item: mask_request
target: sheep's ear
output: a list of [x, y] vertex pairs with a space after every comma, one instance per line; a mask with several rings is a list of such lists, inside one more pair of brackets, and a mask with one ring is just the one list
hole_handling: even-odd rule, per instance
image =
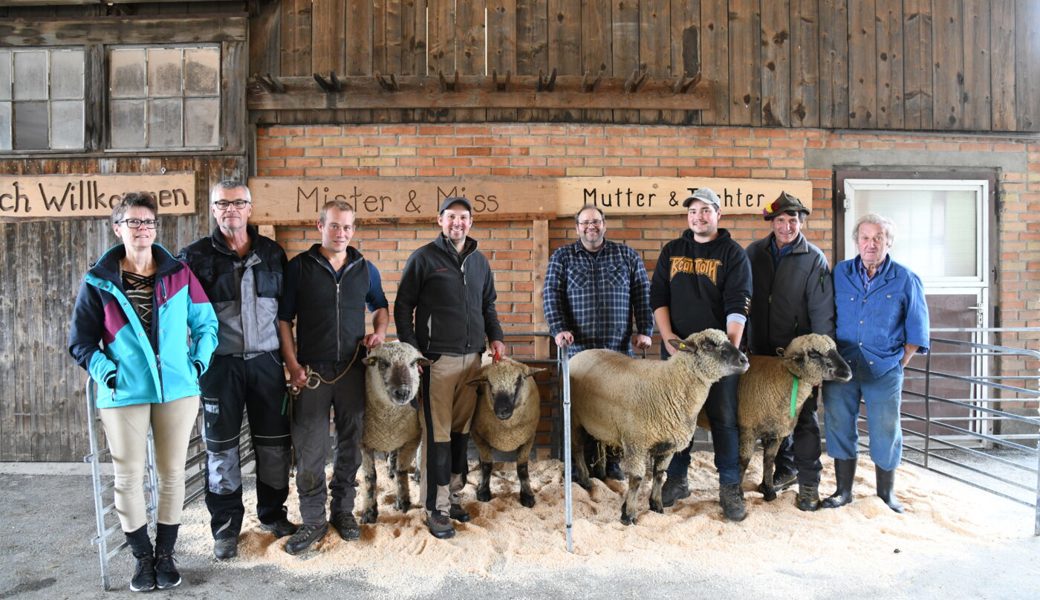
[[532, 377], [537, 374], [543, 372], [547, 370], [546, 368], [530, 368], [525, 376], [528, 377]]
[[426, 367], [430, 366], [433, 362], [424, 357], [421, 357], [415, 360], [415, 364], [418, 364], [419, 366]]
[[668, 339], [668, 343], [678, 350], [688, 352], [692, 352], [688, 344], [684, 341], [676, 338]]
[[775, 351], [777, 356], [779, 357], [783, 357], [784, 356], [785, 348], [781, 347], [777, 347]]
[[363, 359], [365, 364], [368, 366], [373, 366], [377, 363], [378, 359], [377, 357], [373, 356], [368, 356]]
[[483, 377], [475, 379], [474, 379], [467, 382], [467, 386], [468, 385], [478, 386], [484, 383], [487, 383], [488, 381], [487, 377]]

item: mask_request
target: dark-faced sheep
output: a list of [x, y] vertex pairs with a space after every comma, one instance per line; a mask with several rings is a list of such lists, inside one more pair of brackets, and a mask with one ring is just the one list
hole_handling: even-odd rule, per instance
[[405, 342], [387, 342], [370, 351], [366, 359], [366, 403], [362, 441], [362, 468], [367, 488], [363, 501], [361, 519], [363, 523], [374, 523], [379, 515], [376, 499], [377, 479], [373, 452], [398, 452], [398, 471], [395, 478], [397, 486], [395, 507], [403, 512], [411, 508], [408, 470], [413, 461], [420, 438], [420, 425], [418, 411], [414, 402], [420, 387], [420, 367], [431, 364], [415, 348]]
[[472, 438], [480, 454], [481, 477], [476, 496], [479, 501], [486, 502], [491, 500], [490, 482], [493, 460], [493, 450], [504, 452], [516, 452], [516, 467], [520, 488], [520, 503], [527, 508], [535, 506], [535, 497], [530, 485], [528, 463], [540, 415], [540, 401], [537, 386], [531, 377], [545, 369], [536, 369], [508, 358], [503, 358], [497, 362], [483, 366], [478, 378], [470, 383], [479, 385], [478, 398], [472, 429]]
[[[759, 488], [767, 502], [776, 499], [776, 493], [773, 485], [774, 461], [781, 441], [793, 432], [798, 416], [813, 387], [829, 380], [848, 381], [851, 377], [850, 367], [841, 357], [833, 340], [826, 335], [808, 334], [794, 339], [782, 352], [781, 357], [751, 355], [749, 370], [739, 378], [738, 423], [740, 431], [739, 452], [742, 476], [750, 462], [757, 440], [763, 440], [763, 481]], [[793, 411], [791, 397], [796, 377], [798, 382]]]
[[[578, 457], [584, 445], [585, 432], [606, 444], [622, 447], [621, 467], [628, 479], [628, 488], [620, 520], [627, 525], [636, 521], [635, 504], [649, 458], [653, 460], [653, 485], [650, 498], [650, 510], [662, 513], [661, 489], [672, 453], [689, 445], [695, 428], [697, 416], [706, 400], [710, 386], [723, 377], [745, 372], [749, 360], [718, 330], [707, 330], [689, 336], [683, 341], [669, 340], [678, 351], [666, 361], [635, 359], [613, 351], [597, 349], [580, 352], [570, 360], [572, 407], [573, 450]], [[585, 462], [577, 460], [577, 482], [588, 490], [591, 486]]]

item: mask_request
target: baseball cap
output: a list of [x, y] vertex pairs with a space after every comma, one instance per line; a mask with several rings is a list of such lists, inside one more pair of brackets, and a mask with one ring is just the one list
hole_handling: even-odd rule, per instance
[[460, 204], [464, 206], [466, 210], [472, 213], [472, 206], [467, 198], [459, 196], [450, 196], [445, 198], [440, 207], [439, 214], [441, 214], [453, 205]]
[[717, 211], [720, 210], [720, 201], [718, 196], [714, 191], [709, 188], [703, 187], [705, 188], [698, 188], [688, 197], [683, 202], [683, 207], [687, 208], [695, 201], [701, 201], [707, 204], [713, 205]]

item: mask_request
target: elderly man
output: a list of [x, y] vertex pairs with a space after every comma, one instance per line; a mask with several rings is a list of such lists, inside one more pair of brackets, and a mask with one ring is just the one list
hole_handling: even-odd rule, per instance
[[[577, 242], [557, 249], [550, 258], [543, 288], [543, 301], [546, 321], [557, 345], [567, 350], [569, 357], [585, 349], [602, 348], [632, 355], [632, 347], [643, 349], [652, 345], [653, 317], [649, 301], [649, 282], [644, 263], [636, 251], [625, 245], [605, 240], [607, 224], [601, 209], [587, 204], [575, 216]], [[607, 453], [605, 476], [615, 479], [623, 479], [617, 449], [611, 448]], [[586, 460], [590, 462], [596, 446], [595, 442], [586, 447]]]
[[476, 388], [468, 383], [476, 378], [487, 339], [496, 357], [505, 356], [506, 350], [495, 306], [497, 296], [489, 263], [477, 249], [477, 241], [467, 236], [473, 224], [471, 203], [464, 197], [447, 197], [442, 203], [437, 221], [442, 233], [433, 241], [417, 249], [407, 260], [398, 289], [394, 310], [394, 317], [399, 339], [416, 347], [432, 362], [422, 377], [423, 443], [424, 466], [420, 485], [427, 513], [427, 525], [432, 535], [441, 539], [455, 536], [452, 520], [467, 522], [471, 517], [460, 504], [467, 471], [468, 434], [476, 404]]
[[[668, 341], [708, 329], [724, 330], [734, 346], [739, 345], [748, 315], [752, 286], [750, 265], [745, 250], [718, 224], [721, 215], [719, 197], [710, 188], [698, 188], [682, 203], [687, 212], [689, 230], [663, 247], [652, 278], [650, 299], [656, 322], [663, 341], [662, 357], [666, 358], [677, 351]], [[739, 432], [737, 422], [737, 391], [739, 375], [724, 378], [712, 385], [704, 407], [711, 422], [712, 439], [720, 484], [719, 500], [725, 516], [729, 521], [741, 521], [746, 517], [739, 461]], [[679, 499], [690, 495], [687, 479], [692, 441], [691, 446], [674, 454], [668, 469], [668, 477], [662, 492], [662, 504], [669, 507]]]
[[217, 225], [211, 236], [200, 239], [182, 250], [181, 255], [200, 281], [215, 310], [219, 321], [218, 344], [209, 369], [201, 379], [208, 477], [206, 503], [210, 513], [215, 558], [228, 559], [237, 555], [238, 538], [244, 517], [239, 440], [244, 409], [247, 414], [256, 461], [257, 511], [262, 529], [280, 537], [293, 534], [298, 527], [287, 520], [284, 504], [288, 494], [288, 474], [291, 460], [289, 423], [285, 405], [285, 380], [279, 350], [277, 315], [286, 257], [281, 247], [248, 223], [252, 204], [250, 191], [241, 181], [225, 180], [211, 187], [210, 206]]
[[[348, 203], [338, 199], [322, 205], [317, 226], [322, 241], [290, 260], [286, 272], [284, 296], [278, 312], [282, 354], [293, 385], [301, 391], [294, 400], [291, 425], [296, 455], [296, 479], [303, 525], [286, 543], [285, 552], [295, 555], [304, 552], [327, 532], [325, 468], [329, 445], [328, 435], [330, 408], [336, 432], [336, 449], [331, 486], [331, 523], [343, 540], [358, 540], [361, 531], [352, 512], [357, 488], [356, 473], [361, 462], [361, 441], [365, 402], [365, 352], [383, 342], [389, 321], [388, 306], [378, 269], [349, 244], [355, 231], [355, 212]], [[372, 315], [373, 332], [366, 334], [364, 315], [366, 304]], [[292, 320], [296, 321], [296, 342], [294, 347]]]
[[[763, 212], [764, 219], [770, 223], [772, 233], [748, 246], [747, 251], [752, 270], [753, 290], [748, 331], [749, 351], [754, 354], [774, 356], [796, 337], [810, 333], [834, 336], [834, 300], [832, 276], [826, 257], [820, 249], [806, 240], [800, 230], [810, 210], [797, 198], [783, 191]], [[784, 489], [797, 479], [800, 488], [795, 504], [802, 511], [815, 511], [820, 505], [819, 495], [821, 440], [816, 414], [817, 394], [815, 389], [800, 412], [793, 434], [783, 442], [776, 458], [776, 470], [773, 481], [778, 491]]]
[[830, 382], [825, 384], [825, 416], [828, 454], [834, 458], [838, 490], [821, 504], [830, 509], [852, 502], [852, 486], [856, 469], [858, 434], [856, 423], [861, 398], [866, 408], [870, 455], [876, 467], [876, 493], [896, 513], [904, 510], [893, 492], [895, 471], [902, 457], [902, 434], [900, 424], [900, 408], [904, 369], [915, 353], [927, 353], [929, 341], [929, 317], [922, 282], [909, 269], [891, 259], [888, 253], [894, 240], [893, 224], [888, 218], [868, 213], [857, 221], [852, 237], [860, 253], [856, 258], [838, 263], [834, 272], [836, 315], [836, 340], [839, 351], [852, 368], [853, 376], [848, 383]]

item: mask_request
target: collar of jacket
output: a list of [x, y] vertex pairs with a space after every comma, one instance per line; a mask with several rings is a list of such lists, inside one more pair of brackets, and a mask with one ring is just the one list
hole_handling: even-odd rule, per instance
[[[215, 249], [219, 252], [237, 257], [237, 253], [228, 245], [226, 239], [219, 226], [215, 226], [211, 236], [211, 241]], [[246, 230], [250, 241], [250, 253], [254, 253], [256, 241], [259, 235], [258, 228], [251, 224], [247, 224]]]
[[[808, 244], [806, 239], [802, 233], [799, 233], [795, 241], [791, 243], [792, 248], [789, 253], [792, 254], [803, 254], [808, 253]], [[770, 233], [767, 239], [767, 247], [772, 253], [772, 250], [775, 246], [775, 233]]]
[[[326, 257], [320, 253], [321, 243], [315, 243], [306, 251], [306, 255], [334, 275], [337, 274]], [[357, 262], [363, 259], [363, 256], [355, 247], [347, 246], [346, 250], [347, 256], [345, 264], [346, 269], [351, 268]]]
[[609, 249], [609, 247], [615, 243], [608, 240], [604, 239], [603, 244], [598, 251], [592, 252], [586, 249], [580, 240], [575, 241], [571, 246], [574, 254], [584, 253], [594, 257], [602, 254]]
[[461, 252], [456, 252], [454, 245], [448, 237], [441, 233], [435, 241], [435, 243], [442, 251], [446, 252], [451, 256], [457, 256], [460, 260], [477, 250], [477, 241], [469, 236], [466, 237], [463, 248]]
[[[91, 267], [89, 272], [93, 275], [121, 286], [119, 262], [126, 256], [125, 244], [118, 244], [105, 252]], [[157, 280], [177, 270], [183, 266], [169, 251], [159, 244], [152, 244], [153, 257], [156, 262], [156, 271], [155, 276]]]
[[682, 233], [682, 239], [690, 243], [706, 246], [714, 245], [731, 238], [731, 236], [727, 228], [718, 228], [716, 238], [708, 242], [699, 242], [695, 239], [693, 231], [688, 228]]

